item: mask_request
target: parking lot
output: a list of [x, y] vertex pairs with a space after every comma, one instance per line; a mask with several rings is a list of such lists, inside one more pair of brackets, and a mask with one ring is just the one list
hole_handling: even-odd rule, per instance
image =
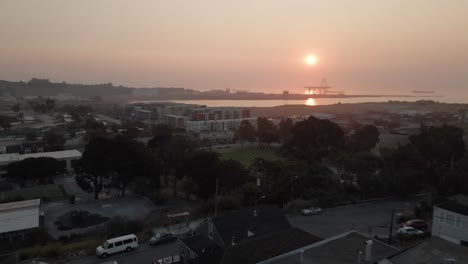
[[[288, 219], [293, 226], [300, 228], [315, 235], [323, 238], [327, 238], [353, 229], [366, 235], [374, 236], [375, 235], [387, 237], [389, 232], [389, 226], [391, 221], [392, 209], [395, 209], [395, 220], [398, 213], [407, 211], [412, 212], [417, 203], [425, 198], [417, 197], [418, 198], [400, 199], [393, 199], [356, 204], [323, 209], [322, 213], [318, 215], [304, 216], [299, 214], [289, 215]], [[394, 224], [394, 235], [398, 226]]]

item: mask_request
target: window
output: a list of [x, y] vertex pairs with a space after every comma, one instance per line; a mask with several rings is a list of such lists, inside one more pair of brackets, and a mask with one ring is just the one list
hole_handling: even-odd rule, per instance
[[109, 243], [107, 248], [109, 248], [109, 249], [114, 247], [114, 244], [110, 243], [110, 245]]
[[123, 241], [124, 244], [128, 244], [133, 242], [133, 240], [131, 239], [127, 239]]
[[137, 242], [137, 238], [133, 238], [133, 241], [136, 242]]
[[213, 230], [214, 228], [212, 223], [210, 222], [208, 226], [208, 234], [209, 238], [213, 239]]
[[121, 241], [119, 241], [115, 243], [115, 246], [120, 246], [124, 243]]
[[445, 213], [446, 212], [442, 211], [440, 213], [440, 222], [443, 223], [445, 222]]
[[453, 214], [448, 214], [447, 212], [446, 217], [446, 224], [453, 226], [455, 225], [455, 218]]
[[456, 227], [460, 227], [461, 225], [461, 217], [460, 216], [456, 216], [456, 225], [455, 223]]

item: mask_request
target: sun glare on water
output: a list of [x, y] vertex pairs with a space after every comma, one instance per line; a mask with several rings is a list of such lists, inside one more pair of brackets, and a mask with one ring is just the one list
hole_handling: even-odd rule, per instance
[[315, 106], [316, 104], [315, 100], [312, 98], [308, 98], [306, 101], [306, 105], [311, 106]]

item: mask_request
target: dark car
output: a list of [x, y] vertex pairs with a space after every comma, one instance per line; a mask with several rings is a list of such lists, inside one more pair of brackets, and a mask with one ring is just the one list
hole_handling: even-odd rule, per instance
[[424, 220], [418, 219], [411, 219], [413, 220], [408, 220], [408, 221], [402, 224], [402, 226], [408, 227], [412, 227], [419, 230], [426, 230], [428, 226], [428, 225]]
[[177, 240], [177, 236], [176, 236], [173, 234], [168, 233], [166, 234], [157, 234], [154, 236], [150, 238], [149, 243], [152, 246], [154, 246], [169, 243]]

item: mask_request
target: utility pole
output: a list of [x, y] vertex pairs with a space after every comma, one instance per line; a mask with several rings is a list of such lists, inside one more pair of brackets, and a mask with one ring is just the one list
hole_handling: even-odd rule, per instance
[[214, 216], [217, 217], [218, 203], [218, 177], [216, 177], [215, 197], [215, 201]]
[[392, 233], [393, 229], [394, 215], [395, 210], [393, 207], [391, 215], [390, 224], [389, 231], [388, 244], [391, 245], [392, 241]]

